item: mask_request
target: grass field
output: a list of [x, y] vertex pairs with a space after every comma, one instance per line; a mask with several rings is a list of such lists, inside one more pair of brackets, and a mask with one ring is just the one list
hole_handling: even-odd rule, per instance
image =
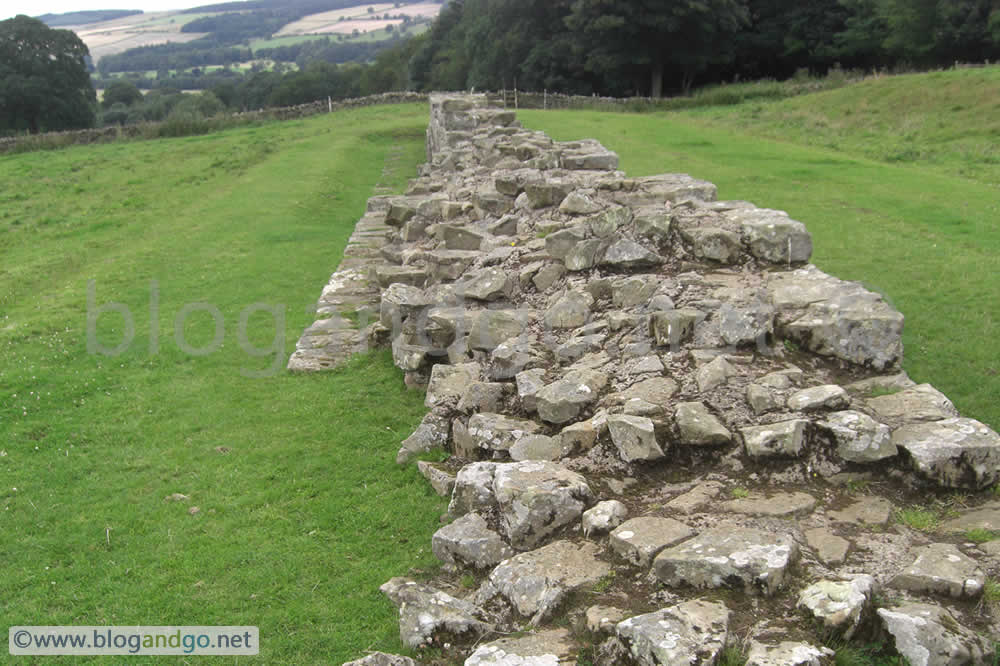
[[[752, 104], [702, 111], [625, 115], [591, 112], [521, 111], [520, 117], [526, 126], [546, 131], [559, 140], [595, 137], [620, 154], [623, 168], [633, 176], [682, 171], [718, 184], [720, 198], [747, 199], [761, 206], [783, 209], [807, 224], [814, 241], [814, 263], [843, 279], [858, 280], [887, 297], [906, 317], [904, 366], [916, 381], [932, 383], [950, 397], [962, 412], [1000, 429], [1000, 361], [997, 343], [1000, 325], [1000, 179], [987, 166], [975, 168], [980, 181], [958, 173], [957, 144], [932, 140], [934, 136], [948, 136], [945, 128], [912, 135], [911, 149], [938, 157], [904, 162], [889, 160], [896, 136], [865, 135], [861, 129], [839, 128], [838, 149], [803, 144], [824, 142], [810, 130], [785, 129], [784, 120], [792, 112], [815, 118], [867, 101], [872, 126], [892, 127], [894, 122], [930, 127], [948, 116], [935, 94], [920, 102], [919, 91], [942, 85], [962, 89], [958, 83], [975, 77], [977, 71], [889, 78], [767, 105]], [[976, 105], [951, 132], [982, 138], [994, 130], [997, 117], [992, 109], [1000, 95], [1000, 77], [985, 69], [991, 83], [964, 94], [962, 103]], [[909, 100], [903, 121], [896, 106], [901, 98]], [[866, 152], [883, 156], [882, 161], [869, 158]], [[756, 112], [758, 124], [746, 121]]]
[[[0, 615], [12, 624], [225, 624], [261, 626], [262, 663], [341, 663], [369, 648], [399, 651], [395, 610], [377, 591], [382, 582], [415, 566], [433, 565], [428, 543], [444, 505], [413, 468], [397, 468], [395, 451], [423, 415], [422, 394], [408, 391], [385, 353], [361, 359], [345, 371], [319, 376], [288, 375], [282, 363], [311, 317], [307, 313], [333, 268], [393, 145], [403, 150], [394, 182], [400, 186], [423, 156], [425, 105], [365, 109], [193, 138], [97, 146], [0, 158], [0, 255], [0, 513], [4, 575], [0, 581]], [[87, 352], [87, 281], [95, 282], [92, 312], [111, 302], [124, 304], [134, 318], [135, 340], [114, 358]], [[108, 310], [96, 320], [96, 341], [113, 348], [124, 341], [124, 317]], [[248, 333], [241, 347], [240, 314], [247, 315]], [[164, 501], [175, 492], [189, 496], [187, 501]], [[256, 358], [242, 348], [251, 344], [263, 352]], [[268, 304], [271, 311], [251, 312], [253, 304]], [[284, 323], [274, 324], [280, 306], [285, 306]], [[159, 340], [150, 344], [153, 320]], [[154, 280], [159, 303], [151, 305]]]
[[[261, 626], [262, 663], [339, 663], [372, 648], [400, 652], [394, 608], [376, 591], [379, 584], [414, 567], [433, 568], [428, 541], [445, 506], [414, 469], [395, 466], [395, 450], [423, 414], [422, 394], [407, 391], [386, 353], [361, 358], [344, 370], [318, 376], [289, 375], [280, 369], [303, 328], [313, 321], [310, 306], [333, 268], [393, 146], [403, 150], [393, 182], [400, 187], [422, 158], [426, 105], [371, 108], [184, 139], [113, 144], [0, 158], [0, 348], [0, 497], [5, 575], [0, 581], [0, 612], [11, 624], [225, 624]], [[716, 182], [722, 195], [787, 210], [813, 231], [818, 266], [881, 291], [907, 315], [906, 366], [915, 379], [938, 385], [968, 414], [1000, 427], [997, 331], [1000, 266], [997, 181], [958, 174], [949, 159], [888, 162], [855, 147], [855, 130], [843, 129], [836, 151], [805, 131], [782, 133], [783, 114], [812, 98], [817, 109], [833, 109], [849, 88], [768, 105], [649, 115], [521, 111], [522, 122], [564, 140], [595, 136], [619, 153], [630, 176], [681, 170]], [[128, 325], [113, 303], [132, 314], [135, 337], [119, 357], [88, 353], [88, 337], [107, 349], [123, 343]], [[983, 132], [991, 117], [980, 107], [981, 121], [962, 131]], [[88, 311], [99, 316], [88, 336]], [[872, 114], [892, 115], [887, 104]], [[175, 492], [189, 499], [165, 502]]]

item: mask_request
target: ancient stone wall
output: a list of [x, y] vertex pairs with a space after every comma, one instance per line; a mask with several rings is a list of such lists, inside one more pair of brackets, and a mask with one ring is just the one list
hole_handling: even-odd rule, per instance
[[[949, 532], [1000, 527], [1000, 509], [978, 493], [1000, 479], [1000, 436], [974, 419], [961, 417], [947, 398], [928, 384], [914, 385], [901, 370], [903, 315], [861, 285], [837, 279], [810, 265], [811, 239], [805, 226], [782, 212], [739, 201], [718, 201], [713, 184], [678, 173], [634, 179], [617, 170], [618, 156], [592, 139], [560, 143], [520, 126], [512, 112], [493, 107], [485, 96], [432, 96], [427, 162], [404, 196], [372, 197], [339, 269], [321, 294], [318, 320], [304, 335], [288, 366], [295, 371], [325, 369], [371, 344], [389, 346], [409, 385], [426, 388], [427, 417], [399, 449], [398, 463], [415, 463], [437, 491], [450, 498], [450, 522], [433, 535], [432, 548], [445, 567], [432, 581], [393, 579], [381, 589], [400, 609], [400, 638], [415, 650], [434, 646], [450, 664], [571, 664], [582, 653], [603, 664], [712, 664], [726, 646], [744, 645], [751, 664], [832, 664], [828, 640], [882, 640], [915, 664], [988, 663], [998, 634], [993, 617], [975, 610], [988, 575], [997, 572], [1000, 548], [966, 542]], [[895, 510], [943, 489], [963, 490], [970, 510], [959, 510], [941, 534], [929, 536], [894, 522]], [[451, 454], [444, 464], [418, 460], [438, 448]], [[381, 655], [357, 663], [411, 663], [404, 658]], [[526, 636], [501, 638], [528, 625]]]

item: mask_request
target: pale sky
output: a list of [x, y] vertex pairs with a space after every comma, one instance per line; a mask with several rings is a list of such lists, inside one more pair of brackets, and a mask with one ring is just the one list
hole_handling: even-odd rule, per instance
[[0, 21], [21, 14], [32, 16], [38, 16], [48, 13], [59, 14], [74, 11], [104, 9], [140, 9], [146, 12], [151, 12], [183, 9], [220, 2], [225, 0], [39, 0], [1, 0], [0, 5]]

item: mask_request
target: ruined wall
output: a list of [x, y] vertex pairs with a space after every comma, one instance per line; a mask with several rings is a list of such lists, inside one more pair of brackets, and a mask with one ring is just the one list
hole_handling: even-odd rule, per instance
[[[393, 578], [382, 589], [400, 608], [400, 637], [415, 649], [434, 645], [456, 663], [571, 663], [582, 649], [601, 663], [712, 663], [726, 645], [745, 638], [753, 664], [823, 664], [833, 656], [820, 642], [830, 635], [869, 639], [880, 636], [917, 664], [921, 655], [963, 655], [968, 663], [985, 663], [994, 647], [979, 634], [998, 635], [992, 621], [970, 610], [1000, 552], [888, 526], [896, 507], [939, 489], [983, 490], [1000, 480], [1000, 436], [976, 420], [960, 417], [948, 399], [928, 384], [916, 386], [901, 372], [903, 316], [877, 295], [809, 265], [812, 245], [806, 226], [783, 213], [740, 201], [717, 201], [715, 185], [677, 173], [634, 179], [617, 170], [618, 156], [593, 140], [559, 142], [521, 127], [512, 112], [492, 107], [484, 96], [432, 96], [426, 163], [404, 196], [372, 197], [338, 271], [321, 294], [318, 321], [306, 331], [288, 365], [293, 370], [325, 369], [371, 344], [389, 346], [409, 385], [425, 387], [428, 414], [397, 454], [403, 465], [436, 448], [450, 452], [447, 464], [416, 463], [437, 491], [449, 497], [452, 522], [433, 535], [432, 548], [446, 568], [431, 584]], [[981, 509], [957, 516], [956, 530], [1000, 519], [1000, 510]], [[483, 642], [527, 624], [539, 629], [527, 638]], [[476, 575], [475, 591], [458, 584], [463, 571]], [[867, 496], [851, 495], [858, 484], [869, 484]], [[876, 593], [892, 587], [891, 603]]]

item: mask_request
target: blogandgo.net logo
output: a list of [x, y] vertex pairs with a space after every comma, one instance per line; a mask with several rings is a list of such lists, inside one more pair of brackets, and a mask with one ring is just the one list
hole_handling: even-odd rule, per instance
[[259, 629], [255, 626], [15, 626], [9, 628], [9, 651], [11, 655], [259, 655]]

